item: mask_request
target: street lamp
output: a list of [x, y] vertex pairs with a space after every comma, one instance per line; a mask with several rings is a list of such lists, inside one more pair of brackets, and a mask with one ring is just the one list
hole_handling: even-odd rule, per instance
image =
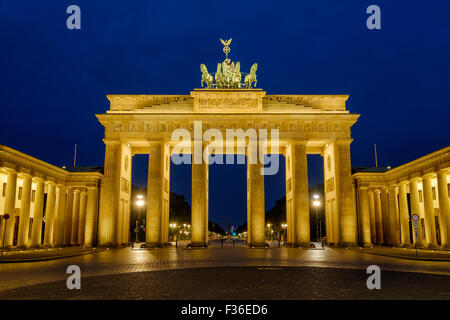
[[[321, 204], [320, 200], [317, 200], [321, 197], [317, 194], [314, 194], [313, 197], [315, 199], [313, 202], [313, 206], [315, 207], [316, 225], [316, 238], [321, 238], [321, 233], [319, 236], [319, 227], [318, 212], [318, 208]], [[320, 234], [321, 232], [321, 225], [320, 227]]]
[[135, 231], [136, 235], [136, 242], [140, 241], [139, 240], [139, 222], [141, 218], [141, 209], [145, 202], [143, 199], [144, 198], [143, 195], [137, 195], [137, 199], [136, 204], [138, 208], [138, 218], [136, 221], [136, 227]]

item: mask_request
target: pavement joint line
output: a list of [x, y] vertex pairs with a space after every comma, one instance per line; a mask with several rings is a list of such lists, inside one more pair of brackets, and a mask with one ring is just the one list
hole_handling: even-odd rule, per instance
[[444, 261], [442, 262], [450, 261], [450, 257], [448, 258], [441, 258], [421, 257], [410, 257], [401, 255], [384, 253], [365, 251], [367, 250], [360, 250], [352, 249], [352, 251], [357, 252], [359, 252], [369, 254], [382, 256], [395, 258], [408, 260], [425, 261]]
[[3, 264], [12, 263], [19, 263], [36, 262], [47, 261], [59, 259], [69, 258], [74, 257], [91, 254], [93, 253], [102, 252], [106, 251], [106, 249], [102, 250], [101, 249], [99, 250], [92, 250], [92, 251], [73, 254], [54, 256], [50, 256], [39, 258], [19, 259], [4, 260], [2, 259], [0, 260], [0, 264], [5, 263]]

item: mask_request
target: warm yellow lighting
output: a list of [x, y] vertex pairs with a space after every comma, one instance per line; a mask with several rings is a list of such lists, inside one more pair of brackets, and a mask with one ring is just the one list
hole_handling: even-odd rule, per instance
[[315, 194], [314, 193], [313, 198], [317, 200], [318, 199], [321, 197], [317, 194]]
[[269, 223], [268, 222], [267, 227], [270, 228], [271, 224]]
[[143, 195], [137, 195], [137, 199], [141, 199], [140, 200], [144, 198]]
[[144, 201], [142, 200], [137, 200], [136, 204], [138, 207], [142, 207], [144, 205]]
[[313, 206], [317, 207], [320, 206], [321, 202], [320, 204], [320, 201], [316, 200], [314, 201], [313, 202]]
[[184, 227], [186, 227], [186, 224], [183, 224]]

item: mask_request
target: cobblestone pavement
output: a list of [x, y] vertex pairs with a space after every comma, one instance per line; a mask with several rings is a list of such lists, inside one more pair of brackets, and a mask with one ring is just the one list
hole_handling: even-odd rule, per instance
[[130, 273], [86, 278], [82, 280], [81, 290], [67, 290], [65, 281], [60, 281], [13, 289], [0, 292], [0, 299], [87, 299], [91, 300], [104, 299], [154, 299], [159, 300], [192, 299], [206, 300], [211, 299], [229, 300], [258, 299], [276, 299], [280, 300], [303, 299], [421, 299], [444, 300], [450, 299], [450, 276], [385, 271], [381, 274], [381, 290], [369, 290], [366, 285], [367, 275], [364, 270], [329, 268], [295, 267], [214, 267], [212, 268], [186, 269]]
[[25, 263], [0, 264], [0, 291], [43, 283], [67, 279], [66, 268], [73, 264], [80, 266], [83, 278], [106, 275], [148, 271], [210, 267], [252, 267], [301, 267], [340, 268], [365, 270], [368, 266], [374, 264], [380, 266], [382, 271], [401, 271], [434, 274], [440, 274], [450, 276], [450, 262], [442, 261], [422, 261], [408, 260], [368, 254], [352, 250], [327, 248], [323, 250], [306, 250], [290, 248], [250, 249], [246, 247], [231, 247], [210, 247], [206, 249], [191, 249], [170, 247], [156, 250], [134, 250], [130, 248], [114, 249], [87, 255], [48, 261]]

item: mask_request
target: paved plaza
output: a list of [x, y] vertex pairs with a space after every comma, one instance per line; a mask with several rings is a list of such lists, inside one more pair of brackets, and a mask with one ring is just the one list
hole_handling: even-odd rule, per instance
[[[232, 296], [237, 299], [265, 299], [265, 294], [274, 293], [270, 298], [283, 299], [293, 292], [292, 299], [327, 299], [332, 297], [346, 299], [363, 298], [388, 299], [403, 298], [450, 299], [450, 261], [417, 261], [364, 253], [357, 250], [324, 248], [324, 250], [311, 250], [291, 248], [250, 249], [243, 246], [231, 246], [217, 247], [213, 246], [206, 249], [191, 249], [170, 247], [156, 250], [134, 250], [130, 248], [112, 249], [92, 254], [49, 261], [0, 264], [0, 299], [30, 298], [35, 299], [112, 299], [176, 299], [180, 297], [198, 299], [219, 299]], [[367, 275], [366, 270], [368, 265], [378, 265], [382, 271], [382, 290], [368, 290], [366, 286]], [[65, 283], [68, 276], [66, 270], [68, 266], [75, 264], [81, 268], [82, 282], [82, 289], [73, 291], [67, 289]]]

